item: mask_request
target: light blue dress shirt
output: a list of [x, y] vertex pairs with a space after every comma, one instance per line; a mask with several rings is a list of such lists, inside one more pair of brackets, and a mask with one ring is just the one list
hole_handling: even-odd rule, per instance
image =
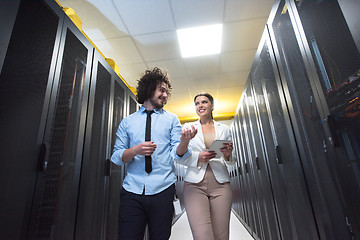
[[[151, 195], [156, 194], [166, 189], [176, 181], [174, 159], [188, 158], [191, 154], [191, 150], [189, 150], [181, 157], [177, 155], [176, 150], [180, 140], [182, 129], [178, 116], [163, 109], [158, 110], [154, 108], [155, 112], [151, 116], [151, 140], [158, 146], [152, 155], [152, 170], [149, 174], [145, 172], [145, 156], [137, 155], [127, 163], [127, 173], [123, 183], [124, 190], [137, 194], [142, 194], [145, 186], [145, 195]], [[143, 106], [138, 111], [123, 119], [120, 124], [116, 134], [117, 136], [111, 160], [114, 164], [123, 165], [122, 156], [124, 151], [145, 141], [145, 137], [146, 119], [147, 115]]]

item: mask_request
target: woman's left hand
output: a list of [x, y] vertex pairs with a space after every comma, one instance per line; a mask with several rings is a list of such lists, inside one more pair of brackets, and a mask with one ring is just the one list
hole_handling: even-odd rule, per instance
[[220, 148], [220, 151], [224, 154], [224, 158], [228, 161], [232, 152], [233, 148], [233, 143], [231, 142], [227, 143], [229, 144], [224, 144], [224, 147]]

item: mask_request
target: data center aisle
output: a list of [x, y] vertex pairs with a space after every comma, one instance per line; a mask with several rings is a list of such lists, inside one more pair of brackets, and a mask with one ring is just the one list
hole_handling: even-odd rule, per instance
[[[172, 232], [171, 236], [169, 240], [192, 240], [192, 237], [190, 228], [187, 217], [186, 212], [184, 212], [180, 218], [175, 223], [172, 228]], [[233, 213], [231, 213], [230, 224], [230, 240], [253, 240], [253, 239], [249, 233]]]

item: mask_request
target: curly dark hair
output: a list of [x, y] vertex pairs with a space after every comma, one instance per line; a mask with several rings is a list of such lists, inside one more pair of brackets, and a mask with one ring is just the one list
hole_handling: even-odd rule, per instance
[[138, 84], [136, 89], [137, 91], [137, 96], [136, 96], [138, 103], [142, 104], [148, 99], [152, 98], [156, 89], [160, 84], [164, 83], [167, 85], [168, 89], [168, 95], [170, 98], [170, 90], [172, 89], [171, 85], [171, 81], [168, 75], [166, 70], [163, 70], [157, 67], [156, 67], [152, 69], [145, 70], [145, 74], [138, 80]]

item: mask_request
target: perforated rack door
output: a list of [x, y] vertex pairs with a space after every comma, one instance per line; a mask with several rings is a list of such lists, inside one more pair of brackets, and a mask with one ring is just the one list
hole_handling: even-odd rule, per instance
[[63, 12], [54, 8], [54, 3], [48, 5], [42, 1], [21, 1], [17, 12], [7, 8], [9, 4], [17, 4], [11, 1], [1, 6], [3, 11], [12, 15], [15, 22], [12, 29], [11, 22], [2, 22], [3, 25], [11, 28], [12, 32], [7, 49], [7, 44], [2, 45], [1, 53], [4, 58], [0, 79], [0, 157], [2, 165], [0, 172], [0, 202], [0, 220], [1, 224], [0, 239], [25, 239], [28, 229], [31, 209], [36, 181], [39, 170], [39, 158], [41, 158], [42, 143], [49, 104], [59, 43], [57, 41], [60, 37], [63, 18]]
[[52, 97], [49, 109], [44, 139], [44, 143], [46, 146], [46, 153], [42, 164], [43, 170], [38, 176], [35, 196], [33, 205], [32, 218], [29, 233], [29, 238], [45, 238], [68, 239], [73, 238], [75, 223], [79, 184], [83, 147], [87, 106], [88, 102], [89, 86], [92, 52], [93, 47], [82, 34], [67, 17], [64, 23], [55, 73], [55, 78], [52, 91]]

